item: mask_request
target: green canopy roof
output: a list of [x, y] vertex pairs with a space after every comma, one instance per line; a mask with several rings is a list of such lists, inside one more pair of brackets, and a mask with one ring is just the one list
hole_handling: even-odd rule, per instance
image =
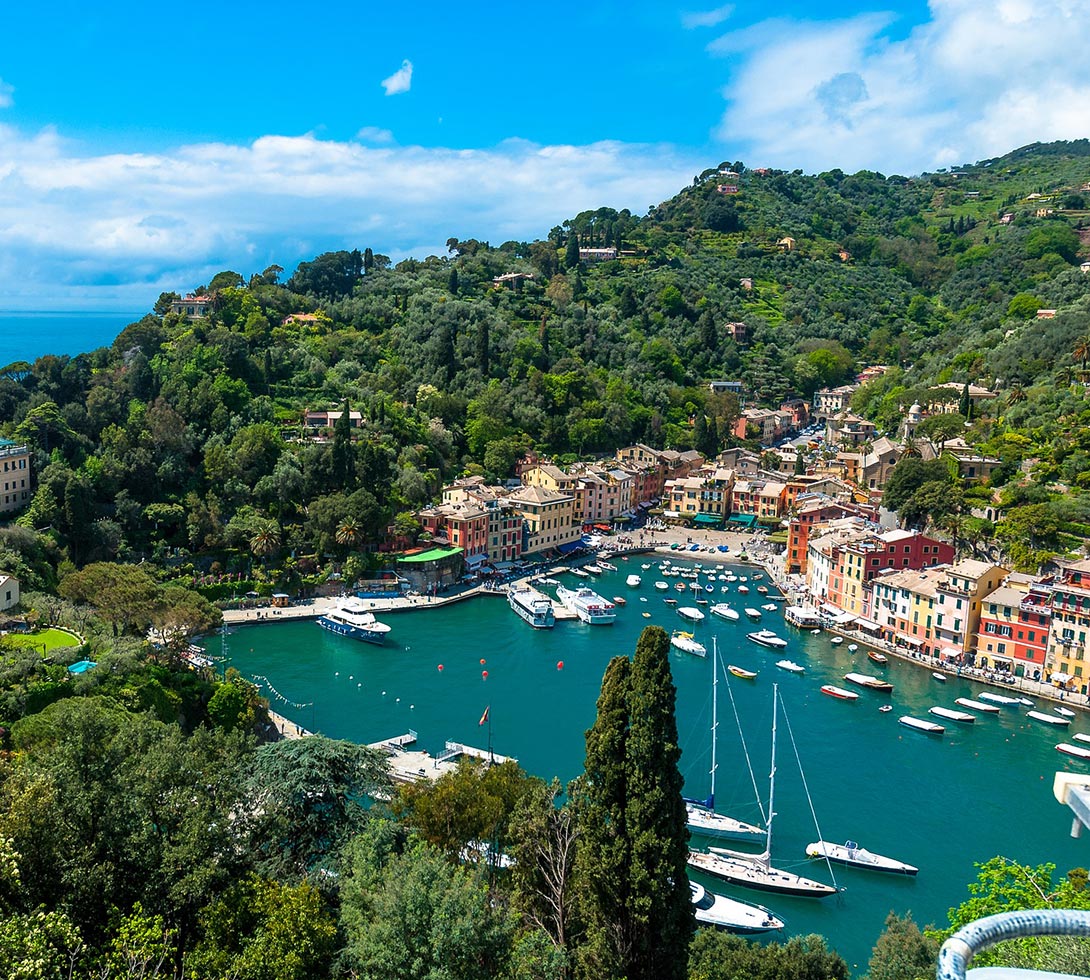
[[699, 524], [712, 525], [719, 525], [722, 523], [722, 519], [721, 515], [707, 514], [699, 513], [694, 516], [694, 521]]
[[742, 514], [736, 514], [729, 518], [730, 523], [747, 527], [752, 527], [756, 524], [758, 519], [756, 515]]
[[449, 546], [447, 547], [437, 547], [415, 554], [403, 556], [398, 559], [399, 564], [412, 563], [424, 563], [435, 562], [458, 554], [462, 554], [464, 550], [461, 547]]

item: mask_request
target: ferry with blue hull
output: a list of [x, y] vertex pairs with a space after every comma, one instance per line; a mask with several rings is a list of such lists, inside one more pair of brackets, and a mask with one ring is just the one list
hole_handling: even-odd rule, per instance
[[355, 598], [349, 598], [340, 601], [317, 619], [318, 625], [334, 634], [376, 644], [382, 644], [391, 629], [389, 625], [378, 621], [362, 600]]

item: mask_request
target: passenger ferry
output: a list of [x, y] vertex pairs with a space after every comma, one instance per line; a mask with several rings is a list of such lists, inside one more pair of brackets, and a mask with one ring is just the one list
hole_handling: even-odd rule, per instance
[[392, 627], [377, 620], [362, 599], [352, 597], [341, 600], [317, 619], [318, 625], [338, 635], [376, 644], [382, 644]]
[[592, 625], [605, 625], [612, 624], [616, 618], [615, 606], [589, 588], [583, 587], [576, 590], [570, 590], [560, 585], [557, 589], [557, 599], [576, 614], [582, 622]]
[[514, 588], [508, 591], [508, 602], [511, 609], [522, 619], [535, 629], [545, 629], [552, 628], [555, 624], [555, 616], [551, 600], [545, 595], [533, 588]]

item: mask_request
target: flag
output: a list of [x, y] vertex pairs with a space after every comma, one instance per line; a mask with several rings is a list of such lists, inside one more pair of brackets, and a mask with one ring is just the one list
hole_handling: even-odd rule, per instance
[[483, 726], [488, 722], [489, 716], [489, 710], [490, 706], [486, 706], [486, 707], [479, 721], [479, 726]]

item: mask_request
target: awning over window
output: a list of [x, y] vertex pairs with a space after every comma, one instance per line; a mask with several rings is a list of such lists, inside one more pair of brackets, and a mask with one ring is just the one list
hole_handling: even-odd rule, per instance
[[567, 554], [578, 548], [583, 547], [582, 541], [573, 541], [557, 546], [556, 550], [562, 554]]
[[820, 611], [831, 619], [836, 624], [840, 625], [853, 621], [856, 617], [852, 614], [848, 613], [829, 603], [825, 603], [820, 607]]
[[478, 568], [487, 561], [487, 555], [482, 553], [467, 556], [466, 561], [467, 568], [474, 570]]
[[947, 646], [942, 649], [942, 655], [948, 659], [960, 657], [963, 651], [959, 648], [950, 646]]
[[857, 618], [856, 623], [857, 626], [862, 629], [869, 632], [880, 632], [882, 628], [879, 624], [863, 618]]
[[918, 638], [902, 636], [898, 636], [897, 641], [916, 647], [923, 647], [924, 641]]
[[1050, 675], [1050, 680], [1054, 683], [1064, 684], [1068, 682], [1072, 679], [1072, 675], [1060, 672], [1055, 672]]

